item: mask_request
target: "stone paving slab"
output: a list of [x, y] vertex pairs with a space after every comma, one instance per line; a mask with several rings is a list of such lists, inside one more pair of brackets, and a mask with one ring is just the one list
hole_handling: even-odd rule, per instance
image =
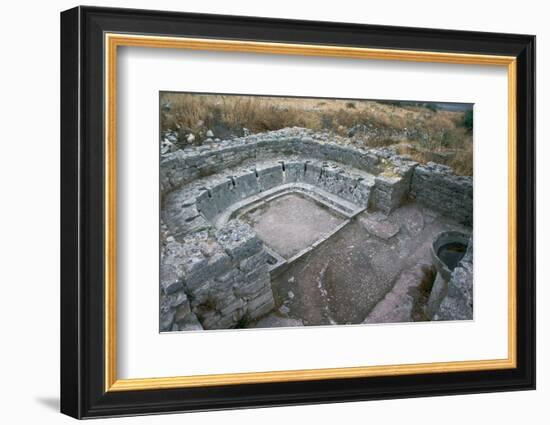
[[386, 240], [390, 239], [398, 233], [401, 227], [397, 224], [392, 223], [388, 221], [379, 221], [368, 217], [368, 216], [363, 215], [358, 219], [364, 229], [369, 233], [379, 238]]

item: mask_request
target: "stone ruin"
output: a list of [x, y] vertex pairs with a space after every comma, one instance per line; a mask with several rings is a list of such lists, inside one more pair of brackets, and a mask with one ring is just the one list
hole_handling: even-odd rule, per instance
[[[370, 234], [388, 239], [397, 233], [383, 221], [370, 220], [366, 215], [387, 216], [407, 202], [416, 202], [471, 232], [473, 193], [472, 178], [455, 175], [449, 167], [433, 163], [420, 164], [405, 156], [398, 156], [392, 148], [376, 149], [357, 148], [343, 138], [336, 143], [329, 135], [299, 128], [289, 128], [180, 150], [164, 149], [161, 156], [160, 173], [161, 217], [160, 308], [160, 331], [243, 328], [262, 319], [277, 307], [272, 286], [272, 280], [327, 242], [350, 223], [360, 219], [369, 224]], [[430, 320], [471, 319], [473, 306], [471, 298], [472, 277], [471, 248], [455, 270], [452, 279], [443, 283], [436, 301], [432, 300]], [[299, 198], [305, 207], [312, 203], [327, 211], [314, 216], [294, 211], [286, 211], [298, 225], [309, 224], [312, 234], [302, 234], [299, 226], [293, 234], [283, 235], [268, 222], [256, 228], [254, 215], [267, 205]], [[409, 320], [413, 301], [407, 298], [406, 284], [401, 288], [399, 279], [365, 318], [365, 323]], [[408, 316], [400, 313], [410, 303]], [[305, 246], [298, 245], [305, 239]]]

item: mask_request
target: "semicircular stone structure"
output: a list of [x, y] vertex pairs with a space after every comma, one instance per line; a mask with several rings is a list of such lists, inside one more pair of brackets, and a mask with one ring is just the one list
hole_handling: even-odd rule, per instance
[[[367, 209], [387, 214], [411, 197], [460, 223], [472, 226], [472, 178], [455, 176], [449, 168], [436, 164], [421, 165], [388, 149], [361, 149], [347, 144], [333, 142], [327, 134], [318, 134], [306, 129], [293, 128], [270, 132], [169, 153], [162, 156], [160, 170], [161, 218], [160, 331], [199, 329], [222, 329], [240, 327], [269, 313], [275, 307], [270, 278], [336, 233], [358, 214]], [[247, 216], [268, 203], [285, 197], [294, 196], [322, 207], [330, 212], [331, 227], [301, 249], [276, 252], [247, 222]]]

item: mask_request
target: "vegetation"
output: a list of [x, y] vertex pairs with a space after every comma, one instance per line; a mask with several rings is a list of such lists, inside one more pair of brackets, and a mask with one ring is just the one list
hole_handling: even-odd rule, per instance
[[246, 314], [242, 316], [234, 326], [233, 328], [236, 329], [245, 329], [250, 327], [251, 321], [250, 317]]
[[473, 110], [468, 110], [470, 111], [465, 112], [463, 120], [463, 126], [468, 129], [471, 130], [473, 129]]
[[[350, 137], [353, 143], [363, 147], [395, 146], [399, 153], [409, 155], [419, 162], [433, 161], [449, 165], [459, 174], [471, 175], [473, 162], [472, 130], [473, 126], [473, 114], [471, 110], [465, 112], [442, 110], [432, 104], [391, 101], [332, 100], [328, 99], [219, 95], [204, 95], [162, 92], [160, 101], [161, 109], [161, 135], [171, 132], [177, 135], [177, 143], [182, 147], [189, 143], [200, 144], [209, 138], [208, 130], [212, 131], [214, 138], [223, 139], [295, 126], [307, 128], [317, 131], [326, 131], [342, 137]], [[355, 132], [350, 131], [359, 126], [364, 130]]]

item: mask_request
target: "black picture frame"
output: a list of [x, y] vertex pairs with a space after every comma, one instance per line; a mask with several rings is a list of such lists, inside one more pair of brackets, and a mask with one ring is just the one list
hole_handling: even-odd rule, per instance
[[[61, 412], [76, 418], [81, 418], [305, 404], [535, 389], [535, 37], [530, 35], [490, 33], [275, 19], [91, 7], [77, 7], [61, 13]], [[104, 32], [130, 33], [288, 43], [301, 43], [338, 46], [515, 56], [517, 60], [517, 366], [512, 369], [288, 382], [111, 392], [105, 392], [104, 291], [104, 175], [105, 171], [103, 138], [104, 134]]]

